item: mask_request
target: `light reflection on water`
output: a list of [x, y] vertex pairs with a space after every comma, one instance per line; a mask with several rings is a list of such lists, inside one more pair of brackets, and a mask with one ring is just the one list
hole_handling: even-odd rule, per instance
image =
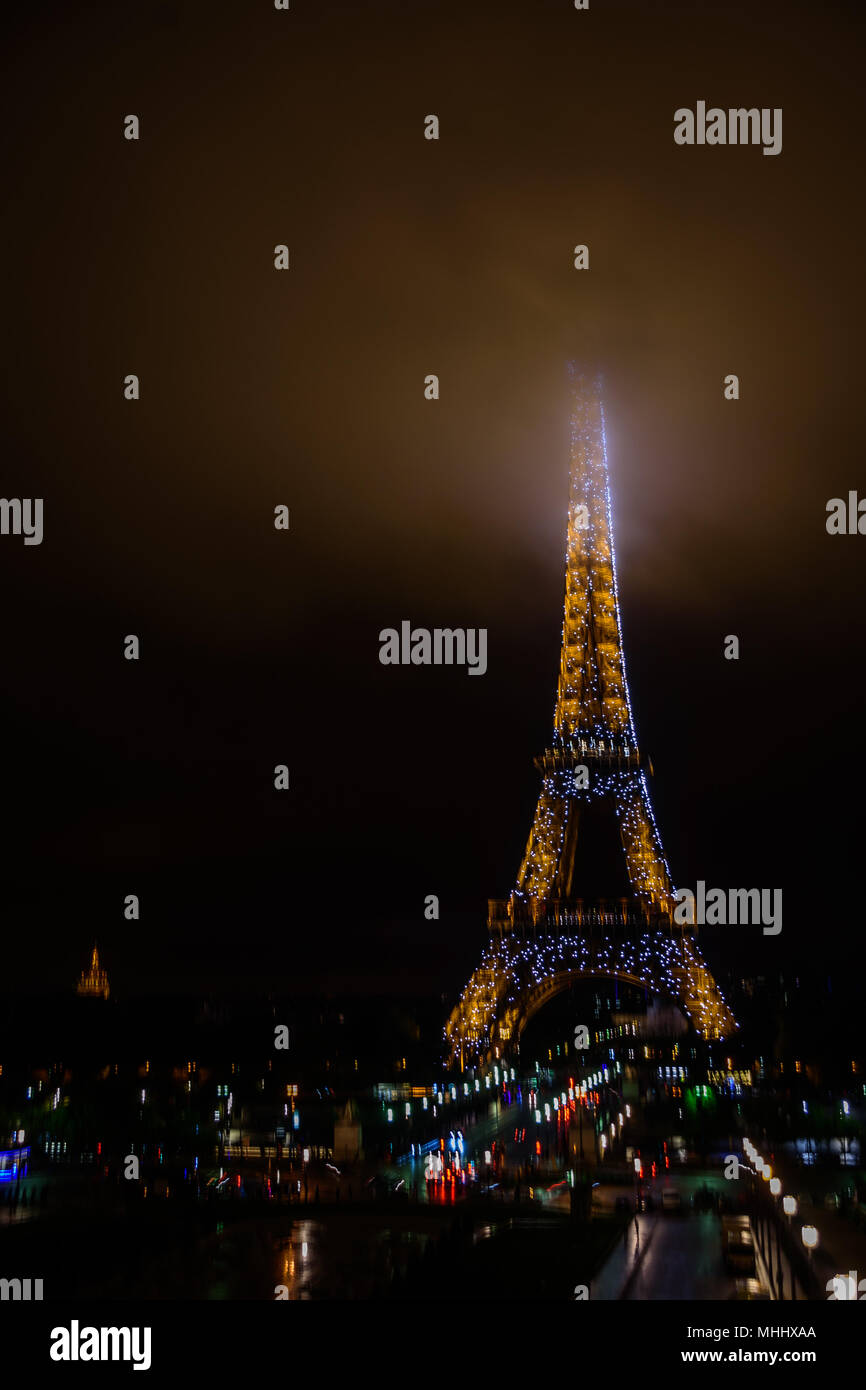
[[277, 1253], [277, 1275], [275, 1285], [283, 1285], [286, 1292], [280, 1291], [280, 1296], [289, 1300], [309, 1299], [316, 1285], [322, 1278], [322, 1257], [324, 1228], [320, 1223], [310, 1220], [303, 1220], [293, 1224], [290, 1234], [275, 1238]]
[[429, 1235], [409, 1230], [358, 1226], [353, 1223], [324, 1223], [306, 1220], [295, 1223], [290, 1232], [275, 1240], [275, 1284], [286, 1286], [282, 1297], [290, 1299], [365, 1299], [387, 1292], [396, 1276], [403, 1276], [409, 1267], [422, 1256], [430, 1239]]
[[135, 1298], [280, 1301], [362, 1299], [388, 1296], [396, 1283], [415, 1268], [429, 1245], [435, 1246], [439, 1231], [427, 1232], [350, 1219], [326, 1221], [302, 1218], [280, 1226], [271, 1221], [228, 1222], [186, 1246], [162, 1250], [139, 1261], [129, 1292]]

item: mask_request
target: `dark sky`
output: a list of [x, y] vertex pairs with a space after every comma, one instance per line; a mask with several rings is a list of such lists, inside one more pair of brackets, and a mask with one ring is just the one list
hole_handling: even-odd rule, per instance
[[[826, 535], [826, 500], [866, 486], [862, 458], [862, 11], [837, 5], [601, 3], [579, 14], [564, 0], [325, 3], [140, 3], [7, 8], [2, 79], [4, 495], [45, 498], [44, 544], [3, 536], [4, 962], [35, 988], [71, 984], [97, 935], [116, 990], [259, 987], [458, 990], [482, 949], [487, 898], [512, 888], [539, 787], [531, 759], [549, 741], [558, 659], [568, 455], [567, 359], [603, 369], [626, 657], [639, 735], [656, 768], [651, 792], [675, 882], [784, 888], [786, 922], [772, 961], [859, 959], [865, 538]], [[416, 625], [488, 628], [489, 672], [379, 666], [378, 631], [407, 617]], [[783, 108], [783, 149], [675, 146], [673, 112], [696, 103]], [[126, 892], [142, 895], [142, 922], [123, 922]], [[122, 660], [124, 634], [141, 636], [142, 660]], [[273, 766], [290, 765], [291, 791], [272, 791]], [[142, 400], [123, 401], [126, 373], [140, 374]], [[273, 531], [273, 507], [291, 507], [291, 532]], [[748, 967], [754, 940], [740, 934], [730, 951]], [[574, 244], [589, 244], [590, 271], [572, 269]], [[424, 375], [440, 375], [441, 400], [424, 401]], [[291, 270], [273, 270], [273, 247], [290, 245]], [[738, 373], [742, 399], [724, 401], [723, 378]], [[740, 662], [722, 658], [727, 633], [741, 637]], [[141, 118], [139, 143], [122, 138], [127, 113]], [[423, 920], [428, 893], [440, 895], [441, 921]], [[440, 141], [422, 138], [427, 113], [440, 116]]]

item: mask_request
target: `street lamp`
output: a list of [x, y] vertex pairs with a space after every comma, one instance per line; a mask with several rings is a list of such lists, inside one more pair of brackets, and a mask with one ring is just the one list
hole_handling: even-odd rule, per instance
[[[782, 1208], [788, 1222], [789, 1232], [793, 1217], [797, 1214], [798, 1206], [797, 1199], [793, 1196], [784, 1196], [782, 1202]], [[793, 1267], [789, 1261], [789, 1268], [791, 1283], [791, 1297], [795, 1299], [795, 1283]]]
[[[781, 1222], [777, 1208], [773, 1209], [773, 1223], [775, 1227], [776, 1241], [776, 1282], [780, 1298], [783, 1297], [781, 1256]], [[763, 1171], [763, 1180], [768, 1181], [770, 1194], [774, 1198], [778, 1198], [781, 1193], [781, 1180], [771, 1176], [771, 1169], [768, 1164]], [[793, 1281], [792, 1283], [792, 1297], [793, 1295]]]
[[802, 1228], [801, 1235], [804, 1246], [806, 1247], [809, 1265], [811, 1270], [813, 1262], [813, 1253], [818, 1244], [819, 1238], [817, 1228], [811, 1225], [807, 1225]]
[[769, 1183], [772, 1178], [772, 1169], [770, 1165], [765, 1163], [762, 1169], [762, 1177], [764, 1181]]

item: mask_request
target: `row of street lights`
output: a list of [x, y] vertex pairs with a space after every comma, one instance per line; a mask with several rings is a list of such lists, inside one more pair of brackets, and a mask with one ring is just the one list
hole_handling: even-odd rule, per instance
[[[773, 1176], [771, 1165], [761, 1156], [750, 1140], [746, 1138], [743, 1143], [743, 1148], [753, 1165], [755, 1171], [768, 1185], [769, 1192], [773, 1198], [782, 1198], [781, 1206], [790, 1226], [793, 1218], [797, 1215], [798, 1205], [796, 1198], [790, 1195], [783, 1196], [780, 1178]], [[801, 1229], [801, 1238], [811, 1266], [813, 1253], [819, 1242], [819, 1232], [813, 1224], [804, 1224]], [[777, 1228], [776, 1272], [778, 1285], [781, 1291], [781, 1263]]]

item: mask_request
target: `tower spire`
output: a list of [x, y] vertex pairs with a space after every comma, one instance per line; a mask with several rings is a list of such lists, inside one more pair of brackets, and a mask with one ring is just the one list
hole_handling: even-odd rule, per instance
[[566, 548], [565, 595], [561, 660], [554, 725], [554, 743], [566, 743], [575, 735], [602, 737], [633, 745], [636, 741], [624, 669], [618, 597], [600, 375], [593, 379], [574, 363], [569, 363], [572, 407], [569, 505]]
[[649, 910], [672, 912], [674, 890], [650, 802], [635, 731], [625, 671], [613, 537], [612, 511], [600, 379], [570, 362], [572, 418], [563, 629], [552, 747], [535, 761], [543, 777], [542, 790], [512, 900], [512, 913], [528, 910], [535, 920], [547, 910], [547, 902], [581, 896], [581, 884], [574, 878], [580, 823], [597, 799], [604, 799], [614, 807], [632, 895]]
[[96, 998], [101, 997], [105, 999], [109, 998], [109, 985], [107, 973], [101, 968], [96, 941], [94, 944], [89, 971], [82, 972], [76, 990], [78, 996]]

